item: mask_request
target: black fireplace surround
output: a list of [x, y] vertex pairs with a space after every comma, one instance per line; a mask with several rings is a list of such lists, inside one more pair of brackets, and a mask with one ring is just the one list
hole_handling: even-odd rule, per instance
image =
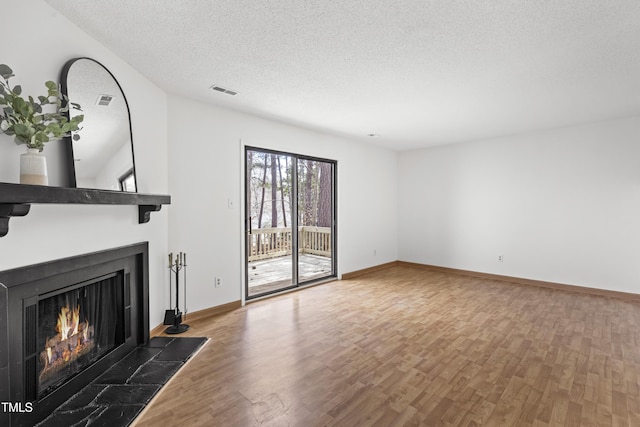
[[[149, 342], [148, 289], [148, 242], [136, 244], [0, 272], [0, 403], [0, 426], [31, 426], [43, 419], [86, 385], [135, 348]], [[56, 335], [55, 317], [59, 315], [62, 306], [76, 311], [81, 323], [79, 337], [67, 341]], [[62, 360], [62, 351], [72, 350], [81, 344], [86, 344], [86, 350], [77, 350], [72, 362], [60, 367], [55, 364]], [[45, 366], [52, 368], [43, 381]]]

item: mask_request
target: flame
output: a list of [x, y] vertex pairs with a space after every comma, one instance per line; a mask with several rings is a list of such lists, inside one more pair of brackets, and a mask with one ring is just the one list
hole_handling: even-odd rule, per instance
[[57, 321], [56, 331], [61, 334], [61, 339], [65, 340], [74, 335], [78, 332], [79, 319], [80, 315], [80, 306], [78, 305], [72, 312], [68, 306], [62, 307]]
[[89, 323], [87, 320], [84, 325], [82, 334], [83, 342], [87, 342], [89, 338], [88, 334], [89, 332]]
[[48, 347], [46, 348], [47, 354], [48, 363], [51, 363], [52, 359], [52, 351], [50, 347]]

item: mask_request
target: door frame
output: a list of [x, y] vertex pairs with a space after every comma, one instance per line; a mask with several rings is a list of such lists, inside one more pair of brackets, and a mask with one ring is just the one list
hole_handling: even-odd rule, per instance
[[[337, 253], [338, 226], [337, 215], [337, 161], [335, 160], [250, 145], [241, 144], [243, 181], [242, 190], [243, 215], [242, 222], [243, 270], [244, 274], [242, 290], [243, 296], [243, 303], [269, 296], [302, 288], [337, 278], [338, 274]], [[298, 160], [308, 160], [332, 164], [332, 177], [331, 214], [332, 218], [331, 261], [331, 274], [299, 283], [298, 260], [298, 232], [292, 232], [292, 285], [249, 297], [249, 263], [248, 259], [249, 253], [249, 248], [247, 244], [247, 238], [250, 228], [250, 202], [247, 198], [248, 175], [247, 164], [247, 151], [256, 151], [269, 154], [288, 156], [292, 159], [292, 187], [291, 226], [292, 230], [298, 230]]]

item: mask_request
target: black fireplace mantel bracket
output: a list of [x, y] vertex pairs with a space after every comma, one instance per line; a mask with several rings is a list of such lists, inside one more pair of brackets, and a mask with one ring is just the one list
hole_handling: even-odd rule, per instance
[[149, 222], [151, 216], [151, 212], [159, 211], [163, 205], [159, 204], [157, 205], [140, 205], [138, 206], [139, 214], [139, 222], [140, 224], [144, 223]]
[[0, 204], [0, 237], [5, 236], [8, 232], [8, 225], [10, 217], [19, 216], [23, 216], [27, 215], [30, 209], [30, 204], [8, 204]]
[[151, 212], [159, 211], [163, 205], [171, 203], [171, 196], [165, 195], [145, 194], [81, 188], [68, 188], [6, 183], [0, 183], [0, 238], [8, 233], [9, 218], [28, 215], [32, 204], [82, 204], [105, 205], [138, 205], [138, 224], [146, 223], [150, 220]]

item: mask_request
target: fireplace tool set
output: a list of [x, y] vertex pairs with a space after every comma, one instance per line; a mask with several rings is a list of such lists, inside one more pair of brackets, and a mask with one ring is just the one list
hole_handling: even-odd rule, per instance
[[176, 304], [174, 309], [165, 310], [164, 325], [172, 325], [165, 329], [165, 333], [170, 334], [179, 334], [189, 330], [189, 324], [182, 324], [182, 313], [179, 307], [179, 280], [180, 272], [182, 269], [184, 284], [184, 314], [186, 320], [187, 308], [186, 299], [187, 293], [186, 269], [187, 265], [186, 258], [186, 253], [181, 252], [176, 255], [175, 262], [173, 253], [169, 254], [169, 267], [170, 272], [169, 283], [169, 291], [170, 305], [171, 303], [171, 298], [172, 286], [171, 273], [175, 273], [175, 296]]

